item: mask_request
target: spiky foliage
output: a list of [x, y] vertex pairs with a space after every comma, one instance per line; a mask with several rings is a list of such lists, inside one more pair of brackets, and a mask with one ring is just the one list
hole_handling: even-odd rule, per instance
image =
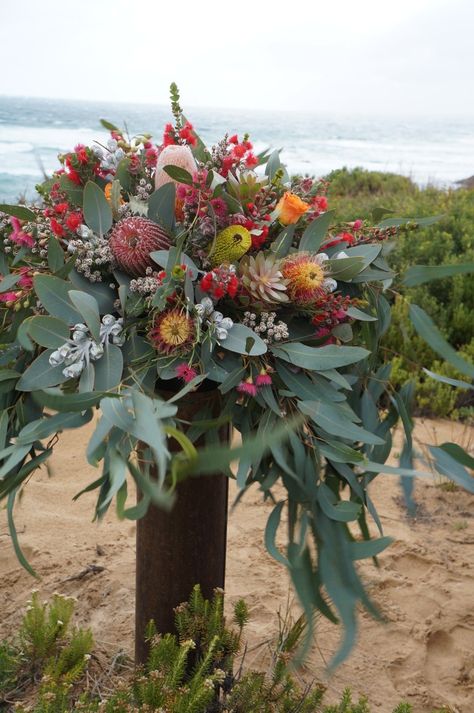
[[157, 267], [150, 256], [151, 252], [169, 249], [171, 244], [169, 237], [165, 230], [150, 220], [140, 217], [128, 217], [116, 224], [109, 238], [109, 245], [113, 256], [119, 267], [128, 274], [135, 276], [145, 276], [148, 268]]
[[209, 259], [213, 268], [222, 264], [236, 262], [249, 250], [252, 244], [251, 234], [247, 229], [240, 225], [231, 225], [218, 233], [209, 253]]
[[240, 272], [242, 279], [242, 285], [250, 295], [252, 297], [260, 302], [271, 304], [283, 303], [288, 301], [287, 288], [288, 281], [283, 276], [281, 269], [281, 262], [273, 255], [259, 252], [256, 257], [249, 256], [241, 261], [240, 266]]

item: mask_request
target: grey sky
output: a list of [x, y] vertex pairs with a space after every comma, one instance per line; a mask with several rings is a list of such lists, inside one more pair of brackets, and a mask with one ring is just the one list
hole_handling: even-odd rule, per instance
[[224, 0], [81, 0], [1, 0], [0, 45], [0, 94], [167, 103], [169, 82], [177, 81], [187, 106], [212, 106], [369, 114], [413, 114], [474, 116], [474, 0], [312, 0], [242, 0], [231, 2]]

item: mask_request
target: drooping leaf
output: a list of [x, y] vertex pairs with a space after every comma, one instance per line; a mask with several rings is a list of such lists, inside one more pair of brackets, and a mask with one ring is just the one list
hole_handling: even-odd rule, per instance
[[20, 391], [36, 391], [60, 384], [64, 383], [67, 379], [63, 374], [64, 365], [54, 366], [49, 365], [49, 358], [53, 350], [49, 349], [38, 356], [26, 370], [16, 385], [16, 389]]
[[460, 274], [468, 274], [474, 272], [474, 263], [458, 263], [449, 265], [416, 265], [409, 268], [406, 272], [403, 281], [407, 287], [413, 287], [433, 280], [451, 277]]
[[176, 187], [174, 183], [170, 182], [163, 185], [152, 194], [148, 201], [148, 218], [153, 221], [160, 224], [164, 228], [169, 231], [173, 230], [175, 218]]
[[360, 361], [368, 356], [370, 352], [363, 348], [357, 347], [344, 347], [332, 345], [320, 347], [312, 347], [296, 342], [277, 345], [273, 345], [269, 348], [277, 358], [282, 359], [296, 366], [316, 371], [324, 371], [328, 369], [335, 369], [352, 364]]
[[193, 178], [191, 174], [187, 171], [179, 166], [173, 165], [167, 165], [162, 168], [171, 178], [179, 183], [190, 185], [193, 185]]
[[[247, 354], [250, 356], [258, 356], [265, 353], [267, 350], [267, 346], [259, 336], [252, 330], [242, 324], [234, 323], [233, 327], [228, 331], [227, 338], [221, 342], [221, 345], [224, 349], [241, 354]], [[247, 341], [250, 337], [253, 341], [252, 345], [249, 351], [247, 351], [248, 342]]]
[[117, 345], [109, 344], [105, 346], [103, 357], [95, 362], [95, 389], [105, 392], [116, 388], [122, 380], [123, 366], [123, 358], [121, 349]]
[[418, 334], [427, 342], [430, 347], [459, 371], [474, 379], [474, 366], [463, 359], [448, 343], [441, 334], [432, 320], [429, 316], [423, 309], [416, 305], [411, 304], [409, 308], [409, 312], [411, 320]]
[[452, 456], [451, 453], [439, 447], [430, 446], [429, 450], [434, 460], [435, 466], [439, 473], [445, 476], [471, 493], [474, 493], [474, 478], [459, 461]]
[[9, 494], [7, 502], [7, 514], [9, 531], [15, 553], [19, 562], [29, 574], [38, 579], [38, 576], [27, 560], [23, 552], [19, 543], [17, 532], [14, 521], [13, 512], [16, 495], [16, 491], [14, 491]]
[[91, 295], [85, 292], [78, 290], [69, 290], [69, 296], [73, 304], [78, 311], [91, 332], [92, 336], [96, 342], [100, 342], [100, 318], [98, 304], [95, 298]]
[[26, 207], [22, 205], [0, 204], [0, 211], [24, 221], [33, 222], [31, 221], [36, 221], [36, 217], [35, 213]]

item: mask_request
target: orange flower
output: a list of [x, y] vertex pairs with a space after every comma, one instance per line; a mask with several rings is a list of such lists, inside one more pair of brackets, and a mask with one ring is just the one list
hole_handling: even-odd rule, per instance
[[[109, 182], [105, 185], [104, 189], [104, 193], [106, 198], [109, 203], [111, 202], [112, 186], [113, 184]], [[120, 197], [120, 204], [122, 205], [124, 204], [124, 200]]]
[[279, 222], [283, 225], [295, 224], [299, 219], [310, 207], [310, 205], [302, 200], [297, 195], [290, 192], [285, 192], [276, 206], [277, 215]]

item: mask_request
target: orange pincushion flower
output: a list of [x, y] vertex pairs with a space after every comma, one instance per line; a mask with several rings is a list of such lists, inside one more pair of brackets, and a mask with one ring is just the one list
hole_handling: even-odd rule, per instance
[[296, 224], [299, 219], [310, 207], [310, 205], [304, 201], [295, 194], [290, 192], [285, 192], [279, 201], [276, 207], [277, 215], [279, 222], [284, 225]]
[[287, 286], [287, 292], [291, 301], [295, 304], [301, 305], [305, 305], [309, 304], [326, 292], [326, 288], [328, 281], [326, 277], [323, 264], [327, 259], [327, 255], [323, 254], [312, 254], [305, 252], [290, 254], [282, 263], [281, 270], [283, 277], [288, 281]]
[[168, 355], [175, 355], [184, 354], [189, 350], [193, 343], [195, 335], [195, 323], [186, 312], [176, 308], [163, 312], [156, 316], [150, 331], [148, 337], [154, 348], [159, 352]]

